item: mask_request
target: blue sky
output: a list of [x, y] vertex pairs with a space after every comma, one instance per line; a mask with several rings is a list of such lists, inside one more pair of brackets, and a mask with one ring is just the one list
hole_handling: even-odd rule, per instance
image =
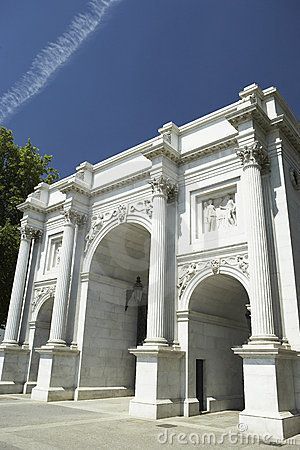
[[[23, 144], [29, 136], [41, 152], [54, 155], [54, 165], [63, 177], [70, 174], [80, 162], [87, 160], [94, 163], [154, 136], [161, 125], [169, 121], [181, 125], [237, 100], [239, 90], [255, 81], [264, 88], [275, 84], [286, 99], [296, 115], [300, 118], [300, 91], [299, 84], [300, 62], [299, 52], [300, 32], [300, 0], [121, 0], [110, 8], [103, 22], [70, 59], [49, 81], [43, 90], [23, 105], [3, 123], [13, 131], [19, 144]], [[89, 0], [1, 0], [0, 28], [0, 98], [29, 68], [36, 54], [65, 31], [74, 16], [87, 10]]]

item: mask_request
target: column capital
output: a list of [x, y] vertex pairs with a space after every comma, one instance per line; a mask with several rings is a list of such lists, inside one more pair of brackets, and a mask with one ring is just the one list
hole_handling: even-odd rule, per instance
[[35, 239], [35, 240], [39, 239], [42, 235], [43, 234], [42, 230], [31, 227], [27, 225], [22, 225], [20, 228], [21, 240], [28, 240]]
[[251, 166], [257, 166], [263, 171], [268, 171], [269, 169], [270, 163], [268, 154], [261, 144], [257, 140], [253, 144], [238, 148], [236, 151], [237, 156], [241, 159], [242, 164], [244, 168]]
[[67, 225], [77, 225], [79, 226], [84, 224], [85, 223], [86, 223], [87, 218], [85, 214], [80, 213], [77, 211], [70, 208], [68, 209], [64, 209], [64, 213], [63, 211], [64, 217], [64, 224]]
[[174, 200], [177, 196], [178, 191], [178, 187], [177, 185], [172, 183], [169, 179], [164, 177], [165, 176], [160, 175], [160, 176], [152, 178], [150, 182], [149, 182], [152, 188], [152, 195], [155, 196], [164, 196], [170, 201]]

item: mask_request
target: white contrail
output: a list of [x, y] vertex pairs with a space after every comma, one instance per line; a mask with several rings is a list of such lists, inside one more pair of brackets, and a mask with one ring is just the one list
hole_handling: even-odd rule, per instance
[[88, 10], [75, 16], [65, 32], [54, 42], [47, 45], [33, 60], [29, 70], [0, 98], [0, 123], [10, 115], [25, 102], [39, 93], [53, 74], [68, 61], [72, 55], [86, 39], [98, 26], [105, 14], [112, 4], [120, 0], [91, 0], [88, 4]]

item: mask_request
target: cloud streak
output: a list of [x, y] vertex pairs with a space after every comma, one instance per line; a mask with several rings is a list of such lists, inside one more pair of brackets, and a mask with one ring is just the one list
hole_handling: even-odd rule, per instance
[[58, 71], [71, 57], [81, 45], [96, 29], [111, 6], [119, 0], [91, 0], [86, 11], [75, 16], [65, 32], [54, 42], [50, 43], [36, 55], [28, 71], [5, 93], [0, 97], [0, 124], [14, 113], [20, 106], [39, 93], [47, 83], [52, 75]]

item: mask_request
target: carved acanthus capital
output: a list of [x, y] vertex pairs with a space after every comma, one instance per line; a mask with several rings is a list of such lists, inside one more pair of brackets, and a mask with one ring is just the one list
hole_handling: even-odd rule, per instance
[[158, 176], [160, 177], [153, 178], [149, 183], [151, 184], [153, 196], [158, 195], [163, 195], [170, 201], [174, 200], [177, 197], [178, 189], [177, 185], [172, 183], [169, 179], [162, 176]]
[[21, 239], [26, 239], [28, 240], [33, 239], [37, 240], [38, 239], [42, 236], [42, 230], [31, 227], [27, 225], [24, 225], [20, 227]]
[[64, 221], [66, 225], [77, 225], [79, 226], [84, 224], [85, 222], [86, 224], [86, 215], [80, 213], [74, 210], [70, 209], [66, 209], [65, 211], [64, 209]]
[[251, 145], [247, 145], [241, 148], [238, 148], [236, 152], [237, 156], [240, 158], [242, 163], [244, 167], [256, 165], [260, 167], [261, 170], [265, 171], [269, 170], [270, 163], [268, 154], [260, 143], [256, 141]]

